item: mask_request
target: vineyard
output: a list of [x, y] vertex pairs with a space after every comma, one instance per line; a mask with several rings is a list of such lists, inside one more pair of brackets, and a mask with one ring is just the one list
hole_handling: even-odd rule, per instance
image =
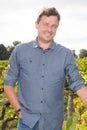
[[[71, 90], [66, 89], [67, 87], [64, 90], [65, 95], [64, 98], [64, 105], [65, 117], [64, 115], [65, 119], [63, 125], [63, 130], [87, 130], [87, 109], [81, 101], [74, 92], [69, 91]], [[0, 63], [0, 130], [16, 130], [17, 122], [18, 118], [15, 113], [13, 108], [12, 107], [9, 103], [4, 93], [3, 85], [4, 79], [4, 75], [6, 74], [8, 66], [8, 61], [1, 60]], [[77, 65], [79, 69], [79, 71], [81, 74], [84, 80], [86, 85], [87, 85], [87, 58], [81, 58], [83, 59], [78, 58], [77, 60], [76, 58]], [[17, 83], [15, 87], [16, 89], [17, 92]], [[69, 85], [68, 84], [67, 82], [65, 86]], [[71, 109], [72, 108], [74, 109]]]
[[4, 81], [4, 75], [6, 74], [8, 66], [8, 61], [5, 61], [1, 60], [0, 63], [0, 130], [16, 130], [17, 122], [18, 119], [15, 113], [13, 108], [12, 107], [9, 103], [7, 99], [6, 98], [5, 94], [4, 93], [3, 85]]

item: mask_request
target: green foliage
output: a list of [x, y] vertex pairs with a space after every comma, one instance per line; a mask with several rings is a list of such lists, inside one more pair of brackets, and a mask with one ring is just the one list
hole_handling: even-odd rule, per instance
[[[81, 101], [79, 97], [76, 96], [74, 92], [73, 95], [74, 93], [73, 97], [74, 95], [74, 101], [73, 99], [74, 105], [75, 113], [71, 116], [65, 121], [64, 121], [63, 126], [63, 130], [87, 130], [87, 123], [86, 116], [87, 118], [86, 112], [87, 114], [87, 109], [84, 105], [82, 101]], [[87, 85], [87, 59], [86, 57], [84, 58], [77, 58], [76, 61], [79, 71], [83, 78], [86, 85]], [[70, 90], [69, 92], [67, 85], [68, 87], [68, 80], [66, 76], [66, 78], [65, 87], [68, 89], [65, 89], [65, 95], [66, 99], [64, 99], [66, 101], [64, 101], [66, 104], [63, 105], [66, 105], [67, 104], [67, 100], [66, 102], [67, 96], [68, 95], [72, 92]], [[65, 111], [67, 106], [64, 106], [64, 109]], [[66, 121], [66, 129], [65, 127], [65, 123]]]
[[79, 69], [79, 71], [82, 76], [84, 80], [86, 85], [87, 85], [87, 58], [86, 57], [84, 58], [80, 58], [76, 59], [76, 62]]
[[86, 111], [82, 114], [82, 118], [87, 122], [87, 111]]
[[73, 101], [74, 103], [75, 111], [72, 116], [69, 117], [66, 122], [66, 130], [87, 130], [87, 109], [84, 105], [83, 102], [78, 98], [80, 97], [76, 97], [76, 99], [75, 97]]
[[11, 46], [5, 47], [4, 44], [0, 44], [0, 60], [8, 60], [12, 52], [16, 45], [20, 44], [22, 42], [18, 41], [14, 41], [13, 44], [13, 46]]
[[87, 130], [87, 125], [78, 125], [77, 123], [76, 128], [75, 130]]
[[6, 47], [2, 44], [0, 44], [0, 60], [4, 60], [8, 59], [9, 55], [9, 53], [7, 51]]
[[79, 57], [82, 58], [87, 57], [87, 50], [85, 49], [81, 49], [80, 52]]
[[14, 47], [22, 42], [20, 41], [14, 41], [13, 43]]
[[[3, 85], [4, 83], [4, 75], [6, 74], [8, 66], [8, 61], [7, 60], [3, 61], [5, 60], [1, 60], [0, 63], [0, 129], [5, 130], [5, 128], [11, 129], [11, 130], [16, 127], [18, 118], [15, 114], [15, 112], [11, 105], [9, 104], [7, 99], [4, 93]], [[15, 89], [17, 93], [17, 88], [16, 86]], [[15, 85], [17, 86], [17, 84]]]
[[66, 125], [66, 130], [75, 130], [76, 126], [76, 125], [78, 122], [78, 116], [80, 116], [76, 113], [73, 113], [73, 115], [69, 117], [68, 117]]

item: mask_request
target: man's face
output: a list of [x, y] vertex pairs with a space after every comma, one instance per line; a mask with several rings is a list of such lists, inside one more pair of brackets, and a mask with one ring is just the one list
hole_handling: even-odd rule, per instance
[[49, 17], [44, 15], [44, 17], [43, 15], [41, 19], [38, 24], [36, 21], [36, 27], [38, 31], [38, 38], [40, 42], [42, 42], [47, 43], [52, 42], [53, 39], [56, 33], [58, 25], [59, 24], [57, 16], [49, 16]]

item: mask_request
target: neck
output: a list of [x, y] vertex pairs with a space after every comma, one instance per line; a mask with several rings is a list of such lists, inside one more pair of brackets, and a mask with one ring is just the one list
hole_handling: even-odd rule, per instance
[[49, 48], [52, 43], [53, 40], [49, 41], [50, 42], [45, 42], [44, 40], [44, 42], [40, 40], [37, 40], [40, 47], [44, 49], [42, 50], [45, 50]]

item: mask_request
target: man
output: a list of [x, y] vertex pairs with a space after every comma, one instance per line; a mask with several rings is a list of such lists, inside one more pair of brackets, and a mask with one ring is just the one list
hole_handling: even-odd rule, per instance
[[[39, 15], [35, 24], [38, 34], [36, 40], [23, 44], [16, 46], [9, 60], [10, 65], [4, 81], [4, 89], [8, 99], [11, 104], [16, 111], [19, 117], [18, 128], [18, 130], [62, 130], [63, 116], [64, 116], [63, 112], [64, 86], [65, 76], [68, 75], [69, 79], [69, 84], [70, 82], [69, 88], [76, 92], [78, 95], [82, 100], [87, 107], [87, 89], [85, 86], [82, 78], [78, 71], [78, 69], [75, 62], [74, 57], [70, 50], [60, 45], [53, 40], [60, 22], [60, 15], [57, 10], [53, 7], [50, 8], [46, 8], [41, 11]], [[17, 80], [18, 82], [18, 98], [14, 90], [13, 85], [14, 87]]]

